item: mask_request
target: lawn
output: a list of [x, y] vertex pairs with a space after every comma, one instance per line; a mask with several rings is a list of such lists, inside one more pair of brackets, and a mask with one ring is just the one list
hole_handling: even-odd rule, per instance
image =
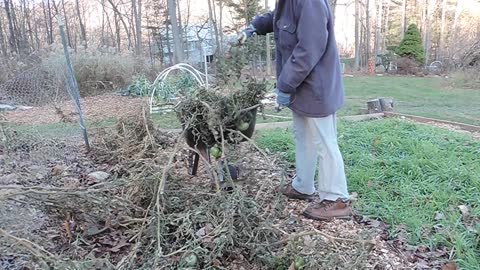
[[[346, 103], [338, 115], [351, 115], [364, 114], [366, 109], [366, 102], [371, 99], [381, 97], [393, 97], [396, 103], [396, 111], [403, 113], [427, 117], [453, 121], [469, 124], [480, 125], [480, 89], [466, 89], [451, 87], [452, 81], [442, 78], [397, 77], [346, 77], [344, 80], [345, 84], [346, 98]], [[162, 115], [158, 114], [153, 116], [155, 121], [162, 128], [181, 127], [174, 114], [170, 114]], [[276, 113], [272, 108], [266, 108], [266, 114], [284, 116], [288, 117], [292, 113], [288, 110], [284, 110], [280, 113]], [[259, 118], [259, 122], [267, 122], [286, 121], [286, 119], [268, 117], [264, 119]]]
[[480, 125], [480, 89], [465, 89], [454, 87], [452, 81], [447, 79], [440, 78], [398, 77], [345, 77], [346, 104], [340, 113], [342, 115], [352, 115], [361, 113], [366, 107], [366, 101], [370, 99], [384, 96], [393, 98], [396, 102], [396, 111], [403, 113], [427, 117], [453, 121], [469, 124]]
[[[413, 245], [424, 245], [433, 250], [440, 247], [447, 247], [462, 269], [478, 269], [480, 260], [480, 142], [468, 136], [436, 128], [393, 119], [359, 123], [347, 122], [339, 123], [339, 140], [344, 157], [349, 181], [350, 192], [358, 193], [358, 199], [355, 203], [355, 209], [368, 216], [378, 218], [392, 226], [391, 237], [406, 234], [409, 243]], [[294, 162], [294, 151], [293, 139], [290, 130], [266, 130], [260, 132], [256, 139], [261, 147], [279, 155], [287, 161]], [[459, 208], [462, 204], [468, 208], [468, 216], [463, 217]]]

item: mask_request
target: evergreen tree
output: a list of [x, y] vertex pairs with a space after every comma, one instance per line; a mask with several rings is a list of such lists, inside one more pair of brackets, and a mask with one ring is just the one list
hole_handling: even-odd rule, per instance
[[424, 63], [425, 59], [425, 52], [422, 43], [421, 35], [419, 30], [416, 24], [411, 24], [405, 34], [404, 38], [399, 45], [396, 50], [397, 54], [403, 57], [408, 57], [414, 59], [420, 63]]

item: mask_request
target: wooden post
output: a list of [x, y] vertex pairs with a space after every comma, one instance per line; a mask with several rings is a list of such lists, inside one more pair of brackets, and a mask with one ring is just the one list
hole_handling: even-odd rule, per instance
[[367, 102], [368, 109], [368, 113], [370, 114], [377, 113], [381, 113], [382, 111], [381, 102], [380, 104], [380, 99], [374, 99]]

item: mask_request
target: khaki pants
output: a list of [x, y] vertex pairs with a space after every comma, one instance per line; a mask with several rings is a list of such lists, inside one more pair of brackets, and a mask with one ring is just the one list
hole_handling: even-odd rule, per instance
[[312, 194], [316, 191], [315, 184], [315, 174], [318, 165], [318, 179], [317, 188], [321, 200], [327, 200], [334, 201], [338, 199], [348, 200], [349, 198], [343, 158], [338, 145], [337, 137], [336, 116], [332, 115], [322, 118], [312, 118], [306, 117], [293, 113], [293, 121], [294, 129], [296, 166], [297, 174], [293, 181], [292, 187], [299, 192], [305, 194]]

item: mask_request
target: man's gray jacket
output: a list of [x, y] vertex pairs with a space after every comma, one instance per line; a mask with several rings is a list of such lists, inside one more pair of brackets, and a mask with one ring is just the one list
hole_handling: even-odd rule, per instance
[[339, 57], [334, 32], [334, 20], [327, 0], [278, 0], [276, 10], [257, 17], [252, 23], [258, 35], [263, 35], [274, 32], [276, 44], [276, 53], [277, 87], [280, 91], [291, 94], [291, 109], [298, 114], [309, 117], [324, 117], [336, 113], [342, 106], [344, 102], [344, 89]]

